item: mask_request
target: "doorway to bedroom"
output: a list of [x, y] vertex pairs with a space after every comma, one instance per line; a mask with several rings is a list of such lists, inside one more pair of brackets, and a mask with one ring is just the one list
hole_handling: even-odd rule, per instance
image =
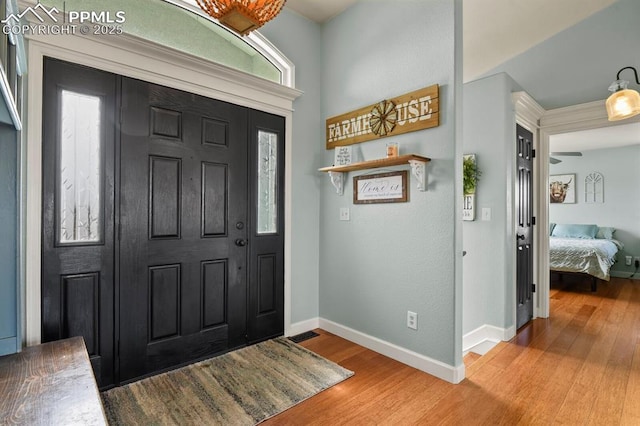
[[557, 134], [549, 136], [549, 189], [546, 197], [549, 208], [549, 259], [551, 288], [560, 288], [583, 292], [597, 291], [608, 286], [611, 278], [640, 278], [640, 274], [635, 265], [635, 258], [640, 256], [640, 200], [637, 196], [637, 189], [640, 184], [640, 172], [637, 167], [640, 162], [640, 122]]

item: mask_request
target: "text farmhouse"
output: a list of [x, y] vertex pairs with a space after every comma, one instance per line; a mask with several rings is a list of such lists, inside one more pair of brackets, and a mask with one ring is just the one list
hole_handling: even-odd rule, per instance
[[363, 142], [386, 136], [392, 136], [438, 126], [439, 122], [439, 89], [437, 84], [429, 87], [412, 92], [384, 102], [391, 103], [393, 107], [393, 116], [389, 132], [383, 135], [377, 134], [372, 127], [371, 120], [374, 115], [374, 105], [365, 107], [348, 113], [333, 117], [326, 120], [326, 139], [327, 149]]
[[[328, 125], [329, 133], [329, 142], [337, 141], [356, 136], [372, 133], [370, 123], [371, 113], [369, 113], [337, 123]], [[410, 123], [427, 120], [432, 118], [432, 110], [431, 105], [432, 101], [431, 96], [426, 96], [416, 100], [412, 100], [395, 106], [398, 116], [396, 124], [400, 126]]]

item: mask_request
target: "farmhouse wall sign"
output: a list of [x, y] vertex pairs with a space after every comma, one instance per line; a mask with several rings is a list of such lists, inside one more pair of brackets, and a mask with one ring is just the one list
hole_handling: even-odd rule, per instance
[[372, 105], [354, 111], [326, 119], [326, 149], [332, 149], [338, 146], [344, 146], [425, 129], [439, 126], [439, 86], [436, 84], [398, 97], [390, 100], [384, 100]]

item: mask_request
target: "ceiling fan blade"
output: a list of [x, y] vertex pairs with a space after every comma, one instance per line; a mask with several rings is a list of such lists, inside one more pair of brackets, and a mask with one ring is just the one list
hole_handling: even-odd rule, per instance
[[580, 157], [583, 155], [582, 152], [551, 152], [550, 155], [559, 156], [575, 156]]
[[557, 164], [563, 161], [552, 157], [549, 157], [549, 160], [550, 164]]

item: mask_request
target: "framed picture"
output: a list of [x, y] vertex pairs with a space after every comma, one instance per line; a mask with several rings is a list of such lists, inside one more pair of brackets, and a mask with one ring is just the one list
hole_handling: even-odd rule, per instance
[[335, 147], [334, 158], [334, 166], [338, 166], [347, 165], [351, 164], [353, 160], [352, 157], [352, 147], [350, 146]]
[[563, 175], [550, 175], [549, 184], [550, 185], [549, 189], [550, 203], [557, 204], [567, 204], [576, 202], [576, 193], [575, 189], [576, 185], [576, 174], [565, 174]]
[[388, 203], [408, 202], [407, 185], [407, 171], [402, 171], [356, 176], [353, 179], [353, 204], [359, 204]]

